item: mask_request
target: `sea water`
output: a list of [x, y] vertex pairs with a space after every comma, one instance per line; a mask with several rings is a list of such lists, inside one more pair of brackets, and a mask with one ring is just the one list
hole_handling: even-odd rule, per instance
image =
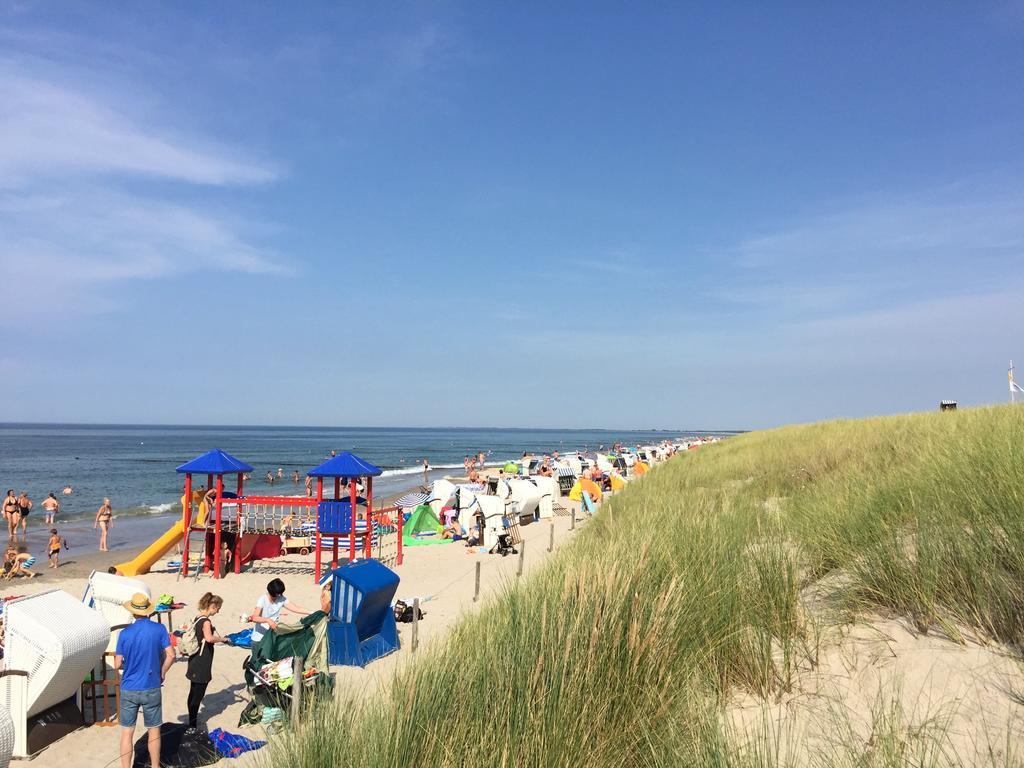
[[[696, 435], [687, 431], [644, 431], [435, 428], [357, 428], [53, 425], [0, 424], [0, 494], [12, 487], [16, 493], [27, 491], [34, 502], [32, 522], [39, 526], [44, 515], [41, 502], [51, 490], [62, 504], [59, 520], [93, 518], [104, 497], [109, 497], [117, 517], [179, 513], [183, 479], [174, 468], [216, 447], [254, 466], [245, 491], [252, 494], [303, 495], [306, 472], [328, 459], [330, 452], [349, 450], [385, 470], [373, 483], [378, 498], [415, 488], [423, 482], [423, 459], [430, 461], [432, 479], [444, 474], [462, 474], [464, 456], [485, 452], [488, 464], [501, 464], [519, 458], [525, 450], [535, 454], [607, 447], [618, 441], [631, 446]], [[235, 476], [225, 477], [227, 490], [234, 490]], [[276, 477], [272, 486], [265, 481], [268, 470]], [[74, 488], [71, 496], [61, 494], [67, 484]], [[299, 483], [291, 480], [294, 471], [299, 472]], [[205, 476], [193, 480], [205, 484]], [[279, 467], [284, 477], [276, 479]]]

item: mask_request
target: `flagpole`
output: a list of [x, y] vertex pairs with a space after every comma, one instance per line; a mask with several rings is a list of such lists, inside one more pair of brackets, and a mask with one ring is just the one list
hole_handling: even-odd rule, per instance
[[1014, 368], [1012, 358], [1010, 361], [1008, 375], [1009, 381], [1010, 401], [1012, 405], [1015, 404], [1015, 396], [1016, 390], [1014, 378]]

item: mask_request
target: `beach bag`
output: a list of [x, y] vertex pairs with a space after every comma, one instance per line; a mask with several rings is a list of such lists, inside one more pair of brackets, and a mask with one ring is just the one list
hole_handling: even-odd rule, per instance
[[181, 628], [181, 633], [177, 648], [180, 655], [187, 656], [192, 656], [200, 653], [202, 647], [205, 643], [204, 639], [201, 643], [197, 637], [196, 624], [202, 616], [196, 615], [191, 622], [184, 624]]
[[393, 609], [396, 622], [405, 623], [413, 623], [414, 617], [422, 619], [425, 614], [422, 609], [418, 609], [414, 606], [408, 604], [401, 600], [397, 600]]

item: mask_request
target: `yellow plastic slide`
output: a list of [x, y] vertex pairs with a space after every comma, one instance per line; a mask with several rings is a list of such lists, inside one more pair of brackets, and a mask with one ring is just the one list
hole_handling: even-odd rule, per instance
[[180, 519], [161, 536], [135, 558], [129, 561], [116, 566], [118, 572], [122, 575], [131, 577], [147, 573], [153, 564], [183, 539], [184, 525]]

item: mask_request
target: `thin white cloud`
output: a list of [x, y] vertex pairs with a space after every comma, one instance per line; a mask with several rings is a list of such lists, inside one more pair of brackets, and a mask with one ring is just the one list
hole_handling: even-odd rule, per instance
[[848, 312], [896, 308], [927, 300], [995, 290], [1015, 271], [1024, 252], [1024, 198], [1017, 191], [1004, 191], [994, 180], [989, 190], [977, 182], [942, 186], [910, 198], [891, 198], [809, 218], [784, 229], [748, 238], [714, 255], [720, 262], [732, 266], [725, 281], [720, 270], [715, 271], [716, 283], [704, 286], [702, 294], [721, 303], [721, 309], [770, 313], [773, 322], [829, 317]]
[[[36, 205], [11, 207], [8, 198], [0, 198], [0, 229], [6, 234], [0, 249], [0, 272], [19, 288], [8, 297], [11, 312], [4, 314], [7, 325], [31, 318], [41, 311], [64, 314], [96, 311], [94, 300], [98, 289], [135, 280], [148, 280], [210, 270], [260, 274], [289, 274], [289, 267], [269, 253], [250, 244], [237, 233], [234, 223], [199, 212], [189, 206], [130, 196], [96, 187], [67, 189], [61, 197], [36, 198]], [[40, 302], [39, 296], [60, 296], [60, 302]], [[111, 300], [100, 308], [109, 309], [116, 305]]]
[[[278, 256], [255, 244], [247, 233], [254, 228], [206, 197], [200, 207], [193, 195], [196, 186], [247, 185], [271, 181], [279, 174], [271, 163], [257, 162], [200, 138], [174, 137], [175, 111], [138, 116], [127, 107], [147, 100], [146, 90], [115, 90], [84, 82], [75, 72], [49, 63], [30, 75], [11, 58], [0, 60], [0, 230], [0, 271], [15, 289], [9, 292], [9, 309], [0, 320], [4, 325], [30, 324], [39, 318], [116, 309], [122, 286], [134, 281], [176, 276], [199, 270], [264, 274], [289, 273], [289, 268]], [[154, 186], [146, 181], [177, 182], [177, 186]]]
[[278, 177], [278, 171], [269, 164], [234, 157], [232, 152], [193, 139], [189, 142], [171, 137], [165, 129], [140, 123], [137, 119], [105, 102], [99, 97], [76, 90], [75, 86], [50, 82], [18, 72], [9, 62], [0, 62], [0, 160], [0, 183], [8, 187], [19, 186], [46, 176], [116, 174], [139, 175], [210, 185], [265, 183]]
[[885, 201], [839, 213], [819, 216], [785, 230], [747, 239], [736, 246], [733, 251], [742, 267], [771, 267], [833, 265], [839, 263], [888, 263], [892, 258], [907, 259], [916, 256], [926, 256], [937, 260], [949, 258], [968, 258], [975, 255], [1021, 249], [1024, 245], [1024, 200], [1021, 196], [951, 200], [930, 200], [926, 194], [922, 199]]

